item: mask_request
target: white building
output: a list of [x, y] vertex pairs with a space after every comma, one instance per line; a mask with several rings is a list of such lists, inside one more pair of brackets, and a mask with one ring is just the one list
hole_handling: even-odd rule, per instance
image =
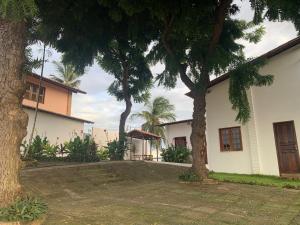
[[[209, 169], [218, 172], [254, 174], [279, 175], [293, 173], [300, 173], [300, 158], [297, 144], [300, 140], [300, 36], [282, 45], [263, 55], [267, 58], [267, 62], [260, 70], [261, 74], [271, 74], [275, 77], [272, 86], [262, 87], [251, 87], [248, 92], [248, 97], [251, 108], [251, 120], [244, 125], [240, 124], [235, 120], [237, 112], [233, 110], [228, 96], [229, 82], [228, 75], [224, 75], [212, 81], [210, 85], [206, 99], [207, 103], [207, 143], [208, 165]], [[180, 121], [177, 123], [166, 124], [166, 134], [168, 142], [175, 144], [176, 138], [182, 137], [186, 137], [187, 146], [190, 146], [189, 138], [191, 131], [191, 121]]]

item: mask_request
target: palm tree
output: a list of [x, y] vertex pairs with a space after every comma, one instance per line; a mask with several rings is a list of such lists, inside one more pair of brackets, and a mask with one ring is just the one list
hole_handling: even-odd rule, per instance
[[147, 110], [141, 111], [143, 112], [133, 114], [131, 117], [132, 118], [138, 117], [144, 119], [146, 122], [142, 124], [142, 130], [153, 133], [160, 136], [164, 139], [165, 138], [164, 131], [165, 131], [163, 127], [158, 126], [164, 122], [168, 122], [175, 121], [176, 116], [175, 115], [174, 111], [175, 109], [174, 105], [170, 104], [169, 100], [163, 97], [157, 97], [152, 101], [154, 102], [147, 102], [145, 105]]
[[55, 64], [57, 72], [58, 72], [58, 76], [54, 75], [51, 75], [51, 79], [55, 81], [63, 84], [70, 87], [77, 88], [79, 87], [80, 83], [79, 77], [83, 75], [83, 74], [78, 73], [73, 65], [69, 64], [61, 63], [56, 61], [52, 62]]

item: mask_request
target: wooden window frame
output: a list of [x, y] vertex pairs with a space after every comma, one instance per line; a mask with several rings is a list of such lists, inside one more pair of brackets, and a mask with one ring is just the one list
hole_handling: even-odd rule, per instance
[[183, 147], [187, 148], [187, 140], [186, 136], [177, 136], [179, 137], [174, 137], [174, 146], [177, 147], [176, 144], [176, 139], [180, 139], [179, 138], [183, 139], [184, 137], [185, 141], [185, 146]]
[[[228, 152], [243, 151], [243, 143], [242, 138], [241, 127], [239, 126], [233, 126], [235, 127], [231, 127], [221, 128], [219, 130], [219, 134], [220, 150], [222, 152]], [[237, 127], [239, 131], [240, 143], [241, 148], [239, 149], [233, 149], [233, 146], [232, 129], [236, 129]], [[222, 133], [223, 130], [230, 130], [229, 135], [229, 137], [230, 149], [225, 149], [224, 146], [223, 142]]]
[[[31, 101], [35, 101], [35, 102], [39, 101], [39, 103], [44, 104], [46, 88], [42, 86], [40, 87], [40, 91], [39, 95], [36, 90], [36, 92], [33, 92], [32, 86], [33, 88], [34, 86], [37, 90], [39, 89], [39, 85], [36, 84], [31, 82], [27, 82], [26, 85], [27, 85], [26, 90], [24, 97], [26, 99]], [[36, 95], [36, 98], [33, 98], [34, 93]], [[29, 93], [28, 90], [28, 86], [29, 88]]]

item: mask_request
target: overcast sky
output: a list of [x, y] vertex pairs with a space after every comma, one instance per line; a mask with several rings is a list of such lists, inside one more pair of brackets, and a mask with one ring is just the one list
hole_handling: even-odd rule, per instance
[[[79, 94], [73, 94], [72, 115], [78, 117], [93, 121], [95, 122], [94, 126], [116, 131], [118, 127], [120, 113], [124, 110], [125, 103], [116, 101], [115, 98], [107, 93], [107, 89], [113, 80], [112, 76], [106, 73], [96, 64], [88, 68], [86, 74], [81, 77], [81, 82], [80, 89], [86, 91], [87, 95]], [[278, 23], [264, 22], [266, 33], [261, 41], [257, 44], [242, 43], [246, 46], [245, 51], [247, 57], [256, 57], [296, 37], [297, 33], [291, 23], [286, 22]], [[193, 108], [191, 99], [184, 94], [189, 90], [179, 81], [178, 82], [176, 88], [169, 90], [155, 86], [151, 92], [151, 97], [163, 96], [169, 99], [170, 102], [175, 105], [177, 120], [188, 119], [192, 118], [192, 112]], [[45, 65], [44, 75], [48, 76], [57, 72], [52, 62], [53, 61], [60, 61], [61, 55], [53, 49], [48, 48], [52, 55], [47, 56], [47, 62]], [[252, 17], [252, 13], [248, 4], [244, 2], [238, 17], [249, 21]], [[128, 120], [126, 129], [139, 128], [142, 121], [134, 120], [136, 121]], [[42, 46], [36, 44], [33, 48], [34, 56], [41, 57], [42, 53]], [[163, 69], [163, 65], [157, 65], [151, 68], [153, 74], [160, 73]], [[137, 112], [143, 109], [143, 104], [134, 104], [132, 108], [132, 112]], [[41, 69], [38, 69], [34, 71], [39, 74]], [[243, 4], [239, 1], [235, 1], [240, 5]]]

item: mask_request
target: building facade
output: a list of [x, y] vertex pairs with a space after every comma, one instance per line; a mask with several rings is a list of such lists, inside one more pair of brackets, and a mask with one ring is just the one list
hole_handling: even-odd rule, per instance
[[40, 76], [32, 73], [27, 75], [26, 80], [26, 92], [22, 103], [24, 110], [29, 115], [29, 120], [27, 128], [27, 135], [24, 140], [28, 141], [32, 130], [34, 120], [37, 101], [39, 101], [38, 110], [38, 114], [34, 132], [34, 136], [39, 135], [48, 138], [50, 142], [59, 144], [69, 140], [76, 135], [83, 135], [84, 125], [86, 123], [92, 123], [91, 121], [71, 116], [72, 98], [72, 93], [79, 93], [86, 94], [86, 93], [76, 88], [72, 88], [47, 78], [42, 78], [41, 88], [38, 94], [38, 89], [40, 80]]
[[[300, 38], [298, 37], [263, 55], [267, 60], [265, 65], [260, 69], [260, 73], [264, 75], [270, 74], [274, 76], [274, 81], [272, 85], [264, 87], [251, 87], [247, 93], [251, 111], [251, 119], [245, 124], [241, 124], [235, 120], [237, 112], [232, 109], [232, 105], [229, 99], [229, 79], [228, 75], [224, 75], [212, 81], [206, 97], [207, 107], [206, 119], [207, 121], [207, 143], [208, 165], [209, 169], [213, 171], [220, 172], [252, 174], [281, 175], [288, 174], [300, 173], [300, 157], [298, 147], [300, 141]], [[173, 141], [178, 132], [182, 130], [187, 130], [186, 137], [190, 134], [191, 126], [186, 124], [184, 128], [172, 128], [172, 125], [167, 125], [166, 129], [169, 141]]]

